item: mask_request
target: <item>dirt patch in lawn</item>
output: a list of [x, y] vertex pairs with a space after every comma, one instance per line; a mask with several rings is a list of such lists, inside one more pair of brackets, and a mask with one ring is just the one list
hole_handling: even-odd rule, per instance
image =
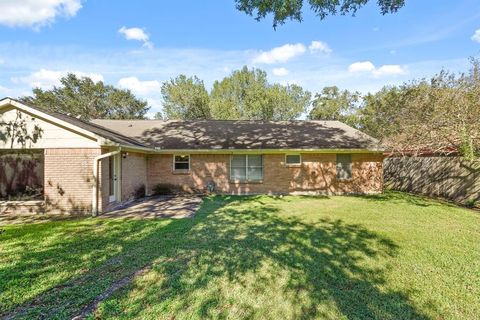
[[99, 303], [107, 299], [118, 290], [129, 284], [135, 277], [143, 275], [151, 269], [151, 266], [146, 266], [130, 274], [115, 282], [106, 290], [101, 294], [93, 301], [82, 309], [82, 310], [78, 315], [73, 317], [72, 320], [79, 320], [84, 319], [91, 314], [96, 310]]

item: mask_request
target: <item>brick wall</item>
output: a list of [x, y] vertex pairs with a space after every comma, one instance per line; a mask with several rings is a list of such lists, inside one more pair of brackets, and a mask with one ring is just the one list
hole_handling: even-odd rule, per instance
[[122, 182], [122, 201], [126, 201], [131, 200], [135, 198], [135, 194], [139, 188], [143, 186], [146, 187], [147, 185], [147, 163], [145, 154], [134, 153], [130, 152], [125, 158], [122, 158], [122, 178], [121, 176]]
[[93, 161], [95, 157], [101, 154], [101, 149], [45, 149], [44, 163], [45, 189], [45, 198], [49, 213], [62, 212], [79, 212], [90, 213], [91, 207], [93, 182]]
[[262, 183], [234, 183], [229, 181], [229, 175], [230, 155], [224, 154], [192, 154], [191, 159], [191, 171], [186, 174], [178, 174], [173, 172], [172, 161], [172, 155], [152, 155], [148, 157], [148, 193], [158, 184], [171, 184], [179, 186], [187, 192], [193, 192], [204, 191], [209, 182], [215, 182], [217, 192], [230, 194], [267, 193], [326, 193], [330, 194], [339, 193], [370, 193], [381, 192], [383, 188], [383, 169], [382, 164], [383, 156], [379, 154], [352, 154], [352, 179], [348, 181], [336, 181], [336, 154], [302, 154], [302, 163], [300, 167], [285, 167], [285, 154], [264, 154], [264, 177]]

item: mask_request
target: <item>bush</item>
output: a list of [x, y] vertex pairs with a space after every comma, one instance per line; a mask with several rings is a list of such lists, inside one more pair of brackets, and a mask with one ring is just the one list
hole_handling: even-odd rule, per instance
[[161, 184], [157, 184], [153, 189], [153, 194], [156, 195], [167, 195], [176, 194], [180, 192], [179, 187], [172, 184], [162, 183]]
[[476, 200], [472, 199], [470, 199], [465, 202], [465, 206], [469, 208], [474, 208], [476, 205]]
[[19, 188], [13, 192], [4, 195], [0, 193], [0, 201], [24, 201], [39, 200], [43, 200], [43, 187], [39, 186], [33, 186], [35, 187], [28, 186], [23, 187], [25, 188]]
[[145, 197], [146, 193], [146, 190], [145, 185], [142, 184], [142, 185], [137, 188], [134, 193], [134, 198], [137, 199]]

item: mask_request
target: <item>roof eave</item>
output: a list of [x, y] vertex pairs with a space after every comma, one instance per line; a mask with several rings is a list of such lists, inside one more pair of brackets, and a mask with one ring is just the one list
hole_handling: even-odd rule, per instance
[[246, 153], [255, 154], [273, 154], [296, 153], [327, 153], [331, 154], [342, 153], [350, 153], [354, 154], [363, 153], [371, 153], [382, 154], [386, 151], [378, 148], [376, 149], [363, 149], [359, 148], [355, 149], [344, 149], [346, 148], [339, 149], [335, 148], [321, 149], [309, 149], [289, 148], [267, 149], [158, 149], [126, 145], [114, 143], [110, 141], [103, 141], [102, 147], [120, 147], [126, 151], [134, 151], [151, 154], [173, 154], [177, 153], [196, 154], [248, 154]]
[[30, 107], [27, 105], [17, 101], [17, 100], [10, 98], [5, 98], [0, 101], [0, 108], [6, 106], [12, 106], [21, 110], [25, 112], [39, 117], [49, 121], [50, 122], [55, 123], [61, 126], [88, 137], [98, 142], [104, 138], [90, 131], [84, 129], [77, 126], [55, 117]]

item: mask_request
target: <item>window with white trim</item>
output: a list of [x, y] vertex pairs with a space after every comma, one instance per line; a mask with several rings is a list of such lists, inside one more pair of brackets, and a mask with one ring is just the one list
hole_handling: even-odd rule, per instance
[[185, 172], [189, 171], [190, 167], [190, 156], [188, 155], [174, 155], [174, 162], [173, 167], [174, 171]]
[[301, 155], [299, 154], [286, 154], [285, 157], [285, 162], [286, 166], [297, 166], [301, 165]]
[[348, 180], [352, 178], [352, 165], [351, 154], [337, 154], [336, 157], [336, 171], [337, 171], [336, 175], [337, 179], [342, 180]]
[[263, 179], [263, 155], [232, 155], [231, 159], [230, 168], [230, 180], [234, 181], [243, 182], [261, 182]]

